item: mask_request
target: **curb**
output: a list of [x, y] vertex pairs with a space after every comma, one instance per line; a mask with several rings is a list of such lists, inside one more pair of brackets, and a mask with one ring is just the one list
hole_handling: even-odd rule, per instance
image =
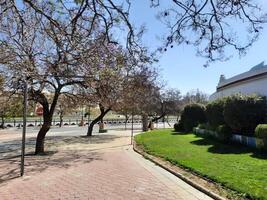
[[208, 196], [216, 200], [226, 200], [226, 199], [211, 191], [201, 185], [196, 183], [192, 181], [188, 178], [181, 174], [169, 168], [163, 164], [159, 162], [152, 158], [154, 157], [144, 152], [142, 152], [136, 148], [136, 143], [134, 142], [133, 146], [133, 150], [137, 153], [141, 155], [146, 159], [149, 160], [155, 164], [169, 172], [175, 176], [179, 178], [196, 189], [202, 192]]

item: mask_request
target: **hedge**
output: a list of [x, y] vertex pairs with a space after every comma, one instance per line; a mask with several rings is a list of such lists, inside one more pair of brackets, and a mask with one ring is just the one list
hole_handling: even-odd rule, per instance
[[184, 131], [188, 132], [191, 131], [192, 131], [193, 127], [195, 127], [200, 123], [204, 123], [208, 120], [206, 120], [205, 110], [205, 106], [204, 106], [200, 104], [190, 104], [186, 106], [182, 112], [181, 117], [181, 122], [183, 126]]
[[184, 130], [183, 125], [180, 119], [177, 124], [176, 122], [174, 125], [174, 130], [177, 132], [183, 132]]
[[224, 110], [224, 106], [226, 98], [223, 98], [216, 100], [207, 104], [206, 109], [206, 114], [207, 120], [210, 126], [214, 128], [212, 129], [216, 129], [219, 125], [221, 125], [225, 124], [224, 116], [223, 114]]
[[258, 124], [264, 123], [264, 121], [266, 113], [266, 97], [256, 96], [234, 95], [230, 96], [225, 99], [223, 116], [224, 114], [224, 119], [227, 125], [235, 132], [241, 133], [245, 135], [248, 135], [253, 134], [255, 129]]
[[229, 126], [225, 125], [219, 125], [216, 130], [216, 131], [218, 135], [218, 139], [222, 141], [227, 143], [228, 142], [229, 142], [232, 136], [232, 130]]

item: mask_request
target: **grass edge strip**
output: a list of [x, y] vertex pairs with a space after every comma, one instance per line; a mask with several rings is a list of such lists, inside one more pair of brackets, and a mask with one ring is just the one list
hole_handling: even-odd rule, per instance
[[139, 154], [146, 159], [152, 162], [160, 167], [164, 169], [175, 176], [179, 178], [191, 186], [207, 195], [208, 196], [216, 200], [227, 200], [223, 197], [222, 197], [219, 195], [204, 187], [203, 186], [192, 181], [188, 178], [181, 174], [169, 168], [163, 164], [159, 162], [154, 159], [153, 160], [153, 156], [149, 154], [144, 151], [143, 152], [139, 150], [137, 146], [135, 140], [133, 143], [133, 150], [137, 153]]

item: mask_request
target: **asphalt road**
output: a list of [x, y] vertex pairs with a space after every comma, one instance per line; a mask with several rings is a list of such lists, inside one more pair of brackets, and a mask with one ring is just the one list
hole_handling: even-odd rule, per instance
[[[47, 136], [73, 136], [86, 135], [88, 126], [79, 127], [77, 126], [64, 126], [62, 127], [52, 127], [47, 134]], [[35, 137], [38, 132], [40, 128], [41, 127], [27, 127], [27, 132], [26, 136], [33, 137], [34, 135]], [[107, 124], [106, 126], [105, 124], [105, 129], [110, 130], [125, 130], [125, 126], [124, 124], [116, 125], [111, 125]], [[157, 123], [159, 124], [155, 124], [155, 128], [171, 128], [173, 125], [172, 123], [170, 127], [166, 122], [165, 125], [162, 123]], [[142, 125], [138, 123], [137, 123], [135, 124], [134, 125], [134, 132], [140, 132], [142, 128]], [[15, 133], [19, 134], [22, 132], [22, 128], [11, 128], [10, 130], [14, 131]], [[102, 133], [98, 133], [99, 128], [97, 124], [96, 124], [94, 128], [93, 133], [95, 135], [101, 134]], [[126, 130], [131, 130], [132, 126], [129, 122], [126, 127], [128, 129]]]

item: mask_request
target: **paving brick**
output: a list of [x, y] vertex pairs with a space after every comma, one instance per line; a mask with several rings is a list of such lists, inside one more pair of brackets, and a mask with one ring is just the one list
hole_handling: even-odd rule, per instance
[[[57, 146], [56, 151], [46, 156], [27, 156], [25, 162], [26, 166], [25, 171], [26, 176], [22, 178], [16, 178], [19, 174], [18, 166], [19, 162], [19, 157], [6, 160], [0, 160], [0, 199], [12, 200], [14, 199], [23, 200], [27, 199], [50, 200], [63, 200], [72, 199], [91, 200], [95, 199], [120, 200], [136, 200], [145, 199], [161, 200], [188, 199], [197, 200], [198, 193], [192, 195], [192, 188], [188, 189], [184, 186], [179, 187], [172, 183], [168, 184], [168, 180], [163, 180], [150, 166], [145, 167], [141, 164], [144, 160], [138, 161], [133, 157], [129, 155], [128, 149], [130, 149], [129, 145], [129, 137], [118, 137], [111, 139], [94, 137], [86, 143], [85, 139], [74, 137], [68, 138], [68, 142]], [[5, 175], [3, 169], [10, 174]], [[71, 142], [72, 138], [75, 142]]]

